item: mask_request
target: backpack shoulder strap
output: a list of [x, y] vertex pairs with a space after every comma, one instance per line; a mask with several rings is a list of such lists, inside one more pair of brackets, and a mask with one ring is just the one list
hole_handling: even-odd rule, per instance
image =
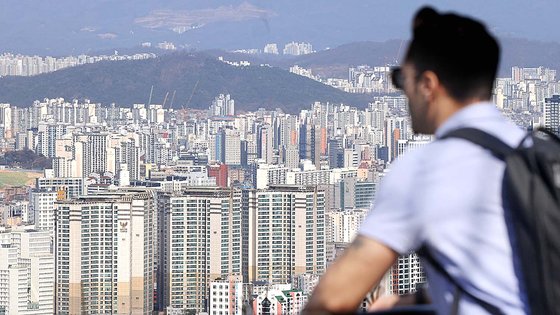
[[533, 131], [533, 133], [538, 132], [539, 132], [543, 133], [547, 135], [552, 139], [557, 142], [560, 143], [560, 138], [558, 134], [554, 133], [551, 129], [543, 127], [540, 127]]
[[475, 303], [482, 307], [485, 311], [492, 315], [504, 315], [504, 313], [497, 307], [473, 295], [469, 292], [448, 273], [445, 269], [433, 256], [428, 248], [424, 244], [417, 252], [420, 256], [426, 260], [434, 269], [437, 272], [444, 277], [455, 287], [455, 291], [451, 307], [450, 314], [454, 315], [458, 315], [459, 305], [459, 301], [463, 294], [467, 296], [472, 299]]
[[467, 127], [469, 128], [462, 128], [451, 131], [439, 138], [441, 139], [454, 138], [458, 138], [466, 140], [476, 144], [492, 152], [493, 155], [502, 160], [514, 150], [513, 148], [506, 144], [501, 140], [496, 137], [481, 130], [474, 128]]

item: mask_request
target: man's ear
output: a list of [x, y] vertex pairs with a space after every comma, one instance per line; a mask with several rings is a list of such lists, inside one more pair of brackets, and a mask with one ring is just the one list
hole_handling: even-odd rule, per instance
[[438, 76], [432, 71], [427, 70], [423, 72], [420, 79], [420, 93], [424, 96], [427, 101], [433, 101], [440, 88], [440, 84]]

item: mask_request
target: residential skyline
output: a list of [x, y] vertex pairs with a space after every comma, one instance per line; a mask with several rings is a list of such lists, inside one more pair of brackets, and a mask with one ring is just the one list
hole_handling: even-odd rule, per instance
[[[41, 231], [51, 245], [46, 253], [44, 246], [37, 250], [47, 274], [54, 267], [56, 293], [50, 303], [42, 296], [29, 298], [34, 310], [53, 309], [63, 313], [99, 312], [177, 314], [185, 312], [235, 314], [250, 310], [254, 315], [282, 309], [284, 314], [296, 314], [303, 306], [324, 270], [352, 241], [372, 204], [380, 181], [396, 161], [409, 152], [427, 145], [434, 139], [430, 136], [414, 134], [407, 111], [408, 101], [404, 95], [392, 93], [373, 97], [365, 110], [346, 105], [316, 102], [296, 114], [284, 113], [281, 109], [238, 113], [234, 96], [226, 94], [216, 95], [206, 110], [164, 108], [157, 104], [141, 104], [120, 108], [96, 103], [50, 99], [36, 102], [28, 109], [0, 103], [0, 152], [7, 157], [18, 151], [44, 158], [51, 162], [31, 187], [6, 187], [0, 192], [4, 202], [0, 207], [0, 239], [9, 239], [21, 229]], [[524, 129], [543, 126], [559, 132], [560, 83], [555, 69], [512, 67], [510, 77], [497, 79], [492, 100], [503, 114]], [[389, 294], [405, 294], [414, 291], [426, 278], [417, 256], [412, 254], [400, 258], [364, 302]], [[348, 83], [364, 88], [368, 77], [384, 79], [386, 67], [350, 68]], [[9, 276], [0, 291], [0, 309], [13, 310], [19, 302], [14, 297], [14, 289], [28, 284]], [[41, 276], [41, 265], [24, 265], [17, 270]], [[6, 160], [13, 173], [26, 161], [15, 158]], [[0, 276], [14, 272], [14, 264], [0, 267]], [[42, 289], [36, 278], [30, 278], [30, 292]], [[34, 252], [19, 254], [32, 259]], [[4, 255], [17, 255], [7, 250]]]
[[[0, 7], [0, 75], [0, 313], [28, 315], [51, 314], [243, 315], [295, 315], [301, 312], [326, 269], [350, 246], [375, 203], [380, 184], [399, 162], [431, 145], [436, 136], [416, 133], [412, 125], [407, 96], [391, 82], [410, 36], [410, 18], [423, 3], [418, 0], [335, 1], [165, 0], [161, 1], [101, 0], [5, 0]], [[458, 2], [450, 0], [438, 0], [431, 3], [440, 11], [456, 11], [482, 19], [503, 42], [504, 57], [489, 100], [503, 116], [525, 131], [545, 127], [560, 136], [560, 35], [552, 31], [560, 26], [556, 16], [560, 3], [540, 0], [528, 5], [520, 0]], [[380, 281], [364, 298], [356, 311], [366, 311], [373, 302], [388, 295], [414, 294], [428, 279], [417, 254], [409, 252], [397, 258]]]

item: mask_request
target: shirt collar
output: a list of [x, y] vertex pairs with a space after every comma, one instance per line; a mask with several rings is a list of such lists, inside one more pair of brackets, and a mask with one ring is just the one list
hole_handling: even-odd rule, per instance
[[436, 138], [439, 138], [452, 130], [462, 127], [470, 126], [482, 119], [495, 118], [500, 118], [501, 114], [494, 104], [490, 102], [478, 102], [466, 106], [455, 113], [451, 116], [436, 130], [435, 134]]

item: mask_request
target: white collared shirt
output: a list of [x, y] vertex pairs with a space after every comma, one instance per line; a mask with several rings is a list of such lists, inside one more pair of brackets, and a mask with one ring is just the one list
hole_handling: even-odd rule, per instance
[[[506, 314], [527, 314], [527, 305], [514, 267], [512, 250], [504, 217], [502, 202], [502, 182], [505, 164], [491, 155], [489, 151], [464, 139], [450, 138], [436, 141], [404, 155], [391, 167], [391, 171], [382, 180], [375, 203], [358, 234], [372, 238], [388, 246], [400, 254], [407, 254], [425, 244], [435, 258], [457, 282], [471, 294], [499, 308]], [[436, 132], [436, 139], [452, 130], [463, 127], [475, 127], [493, 135], [515, 148], [525, 135], [524, 131], [505, 119], [492, 103], [477, 103], [465, 107], [449, 118]], [[426, 268], [433, 302], [440, 314], [449, 314], [454, 287], [442, 276], [430, 268]], [[487, 314], [484, 310], [464, 294], [459, 304], [459, 314]]]

